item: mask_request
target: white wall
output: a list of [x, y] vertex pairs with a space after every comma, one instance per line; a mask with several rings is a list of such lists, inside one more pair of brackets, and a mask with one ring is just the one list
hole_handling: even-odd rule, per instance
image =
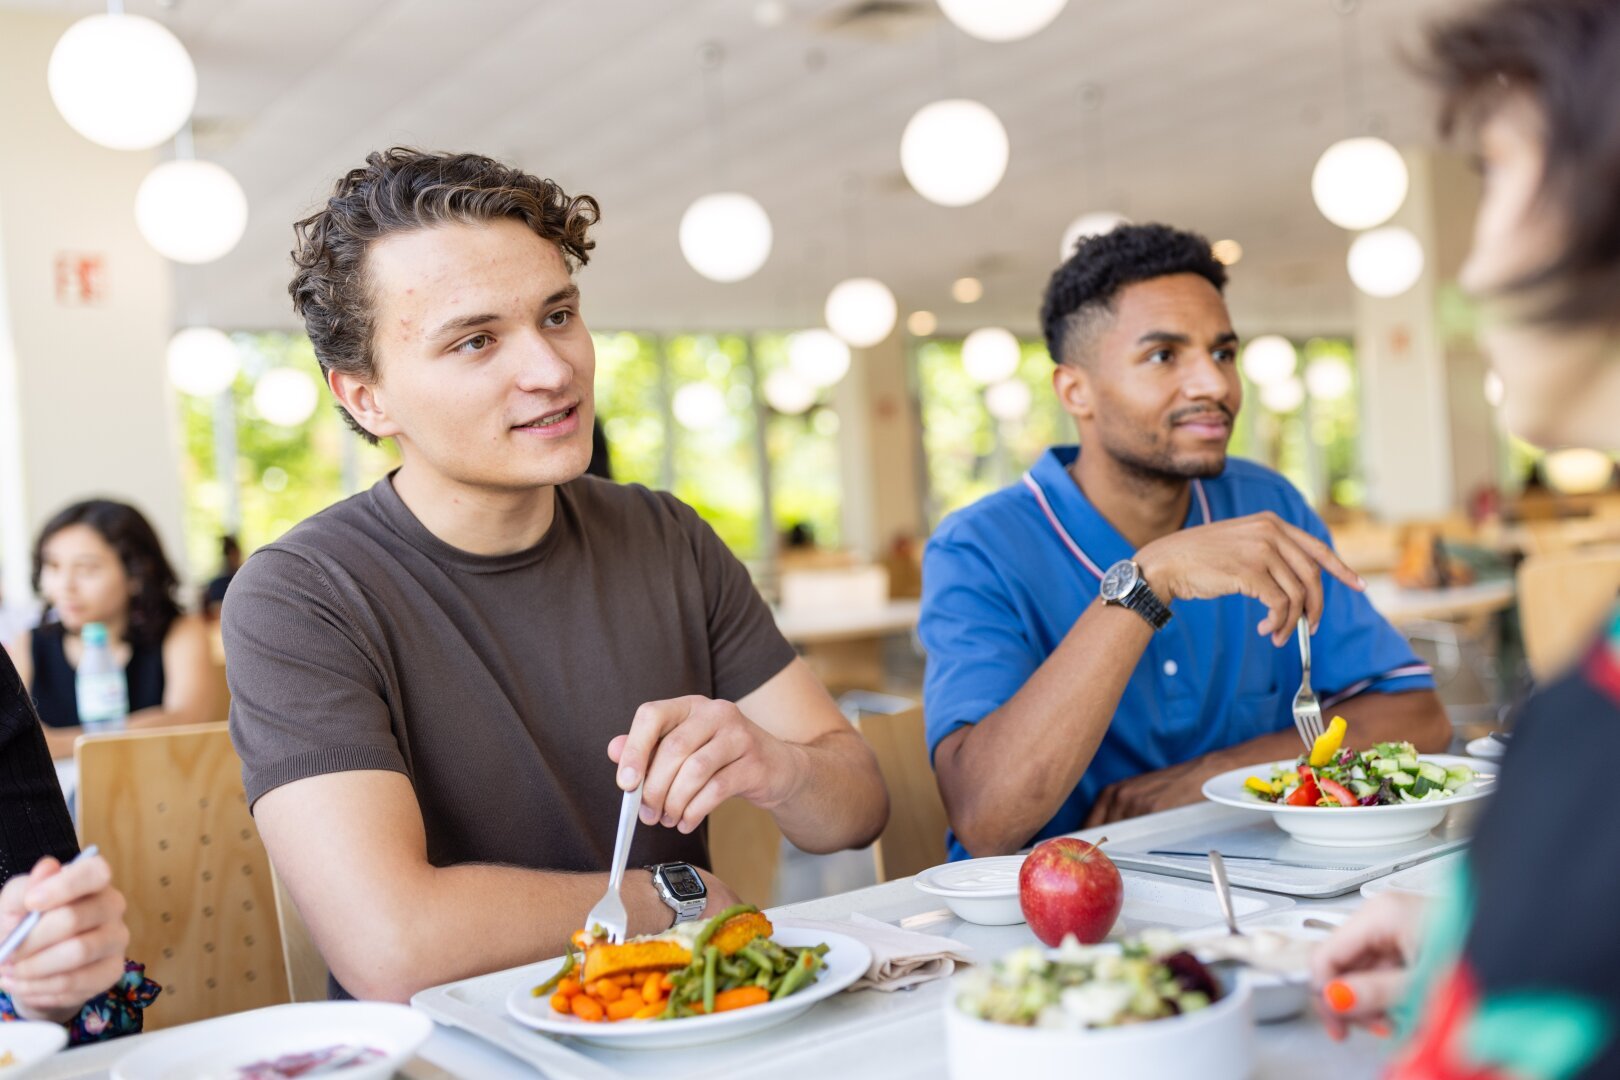
[[[103, 494], [136, 504], [153, 522], [169, 555], [183, 574], [182, 501], [174, 404], [164, 373], [164, 348], [172, 327], [172, 271], [140, 238], [133, 219], [133, 197], [142, 178], [158, 159], [154, 152], [119, 152], [98, 147], [71, 130], [53, 107], [45, 83], [50, 51], [70, 19], [0, 11], [0, 235], [0, 426], [0, 556], [6, 595], [16, 602], [27, 594], [27, 557], [33, 534], [44, 520], [71, 500]], [[105, 257], [106, 299], [97, 307], [64, 306], [56, 300], [55, 263], [63, 252], [95, 252]]]

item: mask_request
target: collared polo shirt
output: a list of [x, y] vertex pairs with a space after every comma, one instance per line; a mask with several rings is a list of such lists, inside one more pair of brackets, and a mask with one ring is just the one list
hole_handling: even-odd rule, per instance
[[[977, 722], [1009, 700], [1054, 650], [1098, 594], [1104, 571], [1115, 562], [1132, 557], [1135, 549], [1090, 503], [1068, 472], [1080, 448], [1052, 447], [1019, 482], [947, 517], [925, 547], [919, 635], [928, 653], [924, 696], [929, 753], [956, 728]], [[1151, 641], [1132, 674], [1103, 741], [1073, 793], [1031, 842], [1078, 829], [1101, 791], [1116, 781], [1175, 765], [1292, 726], [1292, 699], [1301, 682], [1302, 662], [1293, 638], [1280, 648], [1256, 632], [1267, 611], [1258, 600], [1235, 595], [1211, 600], [1173, 600], [1171, 621]], [[1363, 692], [1393, 693], [1433, 687], [1431, 671], [1363, 595], [1324, 573], [1324, 613], [1312, 642], [1313, 684], [1326, 708]], [[1329, 543], [1327, 528], [1286, 478], [1253, 462], [1231, 457], [1220, 477], [1194, 481], [1185, 528], [1268, 511]], [[953, 836], [949, 839], [952, 859], [967, 857]], [[1061, 752], [1056, 747], [1031, 746], [1030, 753]]]

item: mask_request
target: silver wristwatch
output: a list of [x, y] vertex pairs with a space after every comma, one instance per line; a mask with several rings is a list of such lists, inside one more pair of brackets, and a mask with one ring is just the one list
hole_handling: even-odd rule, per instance
[[1139, 566], [1132, 560], [1121, 560], [1109, 568], [1102, 580], [1099, 594], [1106, 604], [1125, 607], [1137, 613], [1157, 632], [1171, 619], [1171, 610], [1152, 590], [1142, 576]]
[[701, 917], [707, 905], [707, 887], [698, 871], [686, 862], [667, 862], [648, 867], [658, 894], [675, 912], [674, 924], [692, 921]]

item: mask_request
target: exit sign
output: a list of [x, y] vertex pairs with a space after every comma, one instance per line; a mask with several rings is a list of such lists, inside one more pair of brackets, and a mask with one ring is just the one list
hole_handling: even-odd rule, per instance
[[56, 254], [54, 271], [54, 290], [57, 303], [63, 306], [74, 307], [97, 306], [105, 302], [107, 283], [106, 256], [100, 253], [64, 252]]

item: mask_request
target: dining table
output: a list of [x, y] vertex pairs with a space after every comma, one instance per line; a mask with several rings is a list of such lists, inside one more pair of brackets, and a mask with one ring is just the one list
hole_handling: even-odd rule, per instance
[[[769, 1051], [725, 1065], [726, 1077], [779, 1080], [784, 1075], [818, 1075], [889, 1080], [933, 1080], [946, 1074], [943, 1005], [952, 988], [950, 980], [936, 980], [894, 994], [869, 990], [839, 994], [820, 1003], [798, 1020], [749, 1037]], [[539, 1077], [595, 1079], [618, 1076], [656, 1075], [670, 1079], [715, 1076], [703, 1046], [673, 1051], [619, 1051], [588, 1062], [561, 1054], [543, 1066], [544, 1054], [525, 1061], [464, 1030], [437, 1022], [430, 1037], [398, 1075], [413, 1080], [515, 1080]], [[962, 923], [907, 878], [768, 910], [770, 916], [841, 922], [858, 913], [909, 929], [956, 938], [972, 948], [979, 963], [1036, 941], [1027, 925], [992, 927]], [[1312, 1075], [1358, 1080], [1377, 1076], [1392, 1050], [1391, 1042], [1358, 1030], [1341, 1043], [1332, 1040], [1309, 1009], [1295, 1018], [1256, 1026], [1256, 1080], [1296, 1080], [1306, 1062]], [[186, 1026], [64, 1051], [32, 1075], [40, 1080], [101, 1080], [127, 1054], [161, 1037], [184, 1037]], [[1293, 909], [1341, 919], [1363, 901], [1359, 893], [1322, 900], [1293, 899]], [[1074, 834], [1088, 840], [1100, 840], [1101, 829]], [[534, 1033], [535, 1047], [551, 1052]]]

